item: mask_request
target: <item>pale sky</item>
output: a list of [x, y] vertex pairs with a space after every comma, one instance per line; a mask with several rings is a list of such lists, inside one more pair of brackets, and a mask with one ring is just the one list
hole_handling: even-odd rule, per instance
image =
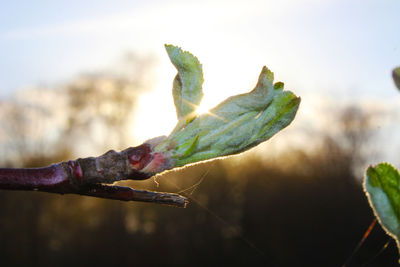
[[212, 81], [219, 80], [218, 70], [224, 69], [235, 78], [231, 86], [246, 84], [255, 79], [262, 65], [268, 65], [279, 77], [303, 90], [317, 91], [359, 89], [373, 94], [380, 87], [392, 85], [388, 78], [390, 69], [400, 62], [400, 1], [338, 0], [320, 1], [316, 0], [256, 1], [126, 1], [52, 1], [2, 1], [0, 12], [0, 67], [1, 95], [5, 96], [22, 85], [68, 78], [78, 73], [106, 66], [127, 50], [153, 53], [161, 57], [161, 61], [167, 61], [163, 48], [163, 43], [172, 43], [180, 46], [198, 56], [204, 65], [204, 70]]
[[[180, 46], [196, 55], [203, 64], [205, 82], [204, 86], [205, 96], [204, 102], [213, 105], [230, 95], [251, 90], [263, 65], [267, 65], [275, 74], [276, 79], [285, 82], [285, 87], [302, 96], [304, 109], [317, 97], [332, 97], [342, 102], [364, 99], [388, 99], [400, 102], [400, 95], [395, 91], [390, 75], [391, 69], [400, 63], [400, 0], [325, 0], [248, 1], [127, 1], [121, 0], [107, 1], [103, 0], [77, 1], [1, 1], [0, 7], [0, 97], [8, 96], [23, 86], [41, 83], [57, 83], [76, 77], [79, 73], [100, 70], [111, 65], [126, 51], [155, 55], [159, 60], [155, 79], [158, 83], [151, 94], [143, 96], [139, 109], [169, 101], [168, 105], [173, 105], [170, 95], [171, 83], [176, 71], [169, 62], [163, 44], [168, 43]], [[173, 106], [164, 116], [174, 116]], [[161, 123], [158, 131], [163, 133], [166, 126]], [[171, 124], [167, 118], [164, 123]], [[153, 100], [156, 95], [159, 99]]]

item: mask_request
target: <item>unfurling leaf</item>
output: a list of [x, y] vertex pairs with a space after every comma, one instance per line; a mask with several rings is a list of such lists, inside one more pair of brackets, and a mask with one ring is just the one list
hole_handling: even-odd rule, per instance
[[180, 48], [172, 45], [165, 45], [167, 52], [171, 61], [178, 71], [178, 73], [173, 82], [173, 96], [177, 114], [178, 120], [185, 119], [187, 123], [196, 116], [195, 112], [200, 103], [203, 96], [202, 88], [203, 78], [202, 66], [197, 58], [188, 52], [184, 51]]
[[366, 171], [364, 179], [364, 188], [370, 204], [379, 222], [389, 235], [394, 238], [400, 251], [399, 241], [400, 235], [400, 175], [397, 169], [396, 169], [391, 165], [387, 163], [381, 163], [375, 166], [369, 166]]
[[394, 69], [392, 74], [395, 84], [400, 91], [400, 67], [398, 67]]
[[201, 85], [203, 81], [201, 66], [197, 59], [188, 52], [184, 52], [179, 48], [170, 45], [166, 47], [172, 62], [178, 70], [178, 74], [174, 81], [173, 93], [179, 121], [173, 132], [164, 140], [155, 146], [154, 151], [168, 154], [173, 161], [175, 167], [208, 159], [235, 154], [245, 151], [268, 139], [291, 123], [295, 116], [301, 99], [291, 92], [283, 90], [283, 82], [273, 83], [274, 75], [268, 68], [264, 67], [261, 72], [257, 85], [251, 92], [230, 97], [206, 113], [199, 115], [194, 113], [196, 107], [200, 102], [202, 96]]

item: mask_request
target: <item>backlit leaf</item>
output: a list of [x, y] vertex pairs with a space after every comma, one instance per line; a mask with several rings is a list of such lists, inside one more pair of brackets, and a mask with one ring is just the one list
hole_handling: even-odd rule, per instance
[[178, 120], [182, 120], [185, 116], [187, 121], [196, 116], [195, 112], [200, 103], [203, 96], [202, 88], [203, 78], [202, 66], [197, 58], [190, 53], [181, 49], [181, 48], [171, 45], [165, 45], [166, 49], [172, 63], [177, 68], [178, 72], [173, 82], [173, 96], [177, 114]]
[[396, 169], [391, 165], [387, 163], [381, 163], [375, 166], [369, 166], [366, 171], [365, 176], [364, 187], [370, 204], [378, 220], [387, 233], [395, 239], [400, 251], [399, 243], [400, 231], [400, 175], [397, 169]]

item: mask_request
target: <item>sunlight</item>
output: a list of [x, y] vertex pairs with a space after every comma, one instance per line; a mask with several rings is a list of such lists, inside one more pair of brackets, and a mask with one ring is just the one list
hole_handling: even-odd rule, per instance
[[161, 93], [156, 89], [155, 92], [141, 95], [139, 99], [135, 120], [133, 124], [132, 133], [135, 139], [140, 143], [145, 141], [151, 138], [163, 135], [168, 135], [177, 122], [176, 116], [171, 97]]
[[196, 113], [200, 115], [205, 113], [209, 113], [208, 112], [212, 107], [210, 103], [202, 103], [197, 107], [196, 112]]
[[[223, 46], [213, 43], [204, 43], [199, 40], [199, 33], [188, 35], [182, 40], [180, 31], [192, 32], [193, 25], [179, 24], [182, 16], [167, 16], [173, 25], [179, 25], [179, 31], [168, 31], [168, 35], [154, 35], [158, 38], [150, 42], [158, 45], [151, 47], [160, 60], [156, 72], [159, 76], [157, 84], [152, 92], [141, 95], [136, 111], [136, 116], [132, 130], [134, 137], [138, 142], [142, 142], [150, 138], [161, 135], [168, 135], [177, 123], [176, 113], [171, 93], [172, 81], [176, 74], [176, 70], [172, 65], [167, 55], [160, 44], [164, 42], [177, 45], [197, 56], [203, 65], [204, 79], [203, 90], [204, 96], [200, 105], [195, 111], [199, 114], [204, 114], [230, 96], [247, 92], [254, 88], [261, 68], [265, 63], [278, 73], [285, 73], [278, 62], [286, 62], [282, 57], [282, 53], [277, 52], [282, 47], [270, 47], [276, 53], [263, 56], [256, 50], [247, 50], [237, 54], [237, 47]], [[218, 25], [224, 25], [228, 22], [233, 23], [239, 23], [240, 19], [250, 14], [254, 14], [254, 9], [248, 10], [244, 14], [240, 5], [235, 8], [229, 20], [218, 21]], [[237, 34], [225, 34], [224, 39], [229, 39], [231, 43], [241, 43], [244, 48], [243, 42], [236, 42]], [[219, 32], [208, 34], [210, 39], [219, 39]], [[279, 32], [278, 27], [269, 29], [271, 35]], [[182, 7], [179, 5], [170, 11], [176, 13]], [[160, 18], [164, 16], [165, 10], [160, 13]], [[203, 24], [199, 29], [205, 29]], [[137, 50], [140, 44], [135, 44]], [[180, 18], [175, 20], [172, 18]]]
[[[171, 89], [165, 87], [166, 84], [170, 84], [170, 79], [174, 76], [167, 72], [156, 87], [151, 93], [147, 93], [140, 95], [136, 111], [136, 113], [132, 129], [132, 134], [138, 142], [143, 142], [153, 137], [169, 134], [177, 123], [177, 119], [171, 91]], [[209, 93], [205, 92], [205, 95], [196, 110], [197, 115], [208, 113], [214, 115], [208, 112], [224, 99], [229, 96], [229, 90], [222, 90], [215, 90]], [[170, 68], [173, 72], [175, 71], [171, 68]]]

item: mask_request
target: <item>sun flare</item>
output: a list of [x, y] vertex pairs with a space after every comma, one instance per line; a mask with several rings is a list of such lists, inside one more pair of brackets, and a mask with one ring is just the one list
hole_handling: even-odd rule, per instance
[[210, 103], [201, 103], [196, 109], [196, 113], [200, 115], [206, 113], [210, 112], [209, 111], [212, 107]]
[[[136, 142], [143, 142], [153, 137], [164, 135], [169, 135], [174, 128], [177, 122], [177, 118], [171, 90], [172, 81], [176, 74], [176, 69], [172, 66], [170, 61], [165, 57], [159, 66], [157, 71], [160, 75], [157, 83], [151, 92], [140, 94], [136, 112], [131, 131]], [[247, 80], [248, 77], [254, 78], [253, 69], [247, 69], [241, 70], [240, 75], [234, 73], [235, 68], [231, 68], [222, 62], [229, 61], [229, 55], [224, 56], [211, 49], [204, 52], [204, 61], [212, 63], [207, 64], [207, 73], [204, 74], [205, 81], [203, 85], [203, 91], [204, 95], [199, 106], [195, 109], [197, 114], [209, 113], [209, 110], [213, 108], [230, 96], [233, 95], [246, 92], [254, 81]], [[235, 79], [224, 79], [224, 77], [230, 77], [235, 75]], [[213, 61], [212, 58], [218, 58], [220, 61]]]

